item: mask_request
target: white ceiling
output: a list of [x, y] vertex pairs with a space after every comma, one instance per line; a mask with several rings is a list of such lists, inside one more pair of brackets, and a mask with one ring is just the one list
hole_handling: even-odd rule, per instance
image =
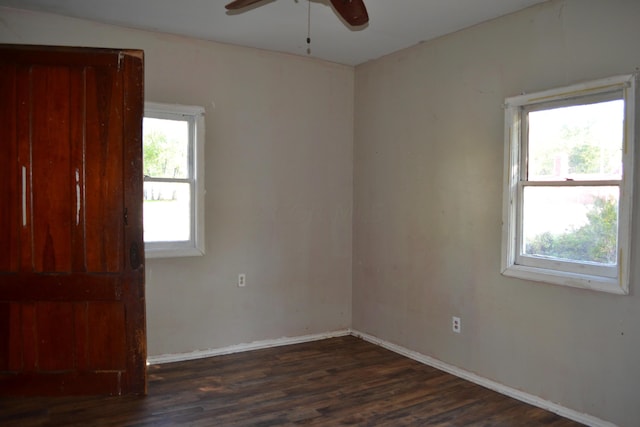
[[[160, 31], [239, 45], [314, 57], [349, 65], [356, 65], [414, 45], [548, 0], [365, 0], [370, 19], [369, 24], [357, 29], [348, 28], [333, 10], [328, 0], [287, 0], [263, 0], [256, 5], [238, 13], [227, 12], [224, 7], [228, 0], [0, 0], [0, 5], [24, 9], [33, 9], [123, 26]], [[311, 36], [310, 55], [307, 51], [307, 14], [311, 7]]]

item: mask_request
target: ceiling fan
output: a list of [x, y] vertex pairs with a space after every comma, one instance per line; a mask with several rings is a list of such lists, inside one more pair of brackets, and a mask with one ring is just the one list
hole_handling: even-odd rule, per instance
[[[360, 26], [366, 24], [369, 20], [367, 10], [364, 4], [364, 0], [330, 0], [331, 3], [340, 16], [349, 24], [352, 26]], [[235, 0], [225, 5], [226, 9], [231, 10], [242, 9], [262, 0]]]

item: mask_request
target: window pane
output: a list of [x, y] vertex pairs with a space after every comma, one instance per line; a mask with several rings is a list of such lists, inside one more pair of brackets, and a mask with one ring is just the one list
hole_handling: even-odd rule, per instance
[[151, 177], [164, 178], [188, 178], [189, 174], [188, 165], [189, 131], [188, 121], [163, 119], [144, 117], [143, 122], [143, 130], [144, 174]]
[[617, 236], [619, 187], [525, 187], [523, 209], [523, 254], [549, 258], [612, 265], [617, 263]]
[[172, 183], [144, 182], [144, 242], [173, 241], [190, 241], [190, 183]]
[[620, 99], [611, 101], [549, 109], [529, 112], [528, 163], [528, 180], [584, 180], [621, 179], [622, 171], [622, 157], [624, 114], [624, 101]]

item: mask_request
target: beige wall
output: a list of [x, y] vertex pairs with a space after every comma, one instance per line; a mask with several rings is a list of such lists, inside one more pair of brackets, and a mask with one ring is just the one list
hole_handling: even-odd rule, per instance
[[[206, 257], [147, 261], [148, 354], [180, 353], [263, 340], [327, 332], [349, 328], [351, 317], [351, 241], [354, 68], [310, 59], [154, 33], [130, 30], [52, 15], [0, 8], [0, 43], [55, 44], [145, 49], [146, 99], [152, 101], [204, 106], [206, 110]], [[236, 286], [238, 272], [248, 274], [245, 289]]]
[[[640, 310], [638, 246], [635, 242], [631, 296], [617, 296], [505, 278], [500, 275], [501, 220], [503, 172], [503, 102], [505, 97], [635, 71], [640, 64], [640, 3], [636, 0], [563, 0], [551, 2], [426, 43], [356, 68], [354, 175], [354, 237], [353, 328], [441, 360], [496, 381], [626, 427], [640, 426]], [[451, 316], [462, 318], [462, 334], [451, 333]], [[635, 228], [634, 241], [638, 242], [640, 227]], [[636, 220], [640, 219], [640, 205], [636, 203]]]

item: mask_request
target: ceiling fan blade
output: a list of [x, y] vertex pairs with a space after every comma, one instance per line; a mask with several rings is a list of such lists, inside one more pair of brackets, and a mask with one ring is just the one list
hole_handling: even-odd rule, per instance
[[363, 0], [330, 0], [332, 5], [347, 23], [353, 26], [358, 26], [366, 24], [369, 20], [368, 13]]
[[236, 0], [229, 3], [224, 6], [228, 10], [234, 10], [243, 8], [251, 5], [260, 1], [262, 0]]

